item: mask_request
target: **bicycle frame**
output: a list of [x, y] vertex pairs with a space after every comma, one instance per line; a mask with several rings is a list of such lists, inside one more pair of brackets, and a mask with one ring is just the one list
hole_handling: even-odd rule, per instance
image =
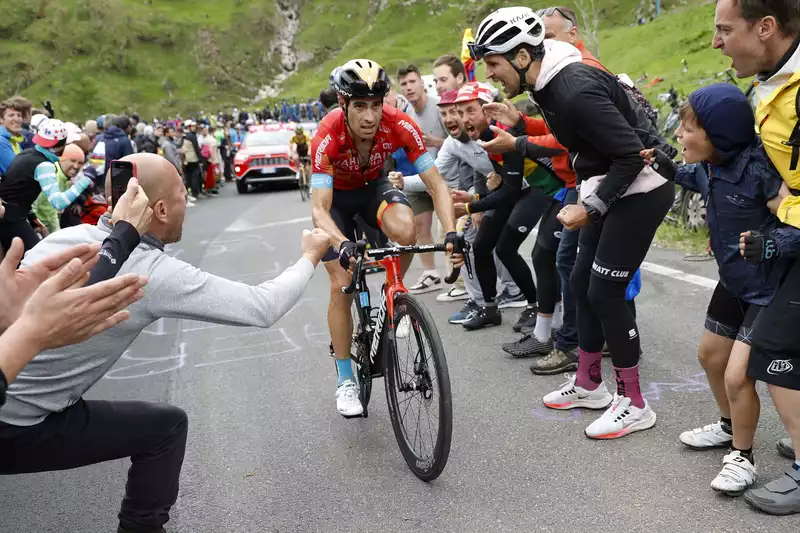
[[[350, 286], [341, 288], [344, 294], [352, 294], [358, 290], [358, 301], [359, 317], [366, 332], [373, 336], [370, 342], [370, 363], [376, 360], [382, 338], [382, 332], [386, 325], [387, 315], [389, 319], [388, 328], [394, 331], [394, 308], [395, 298], [397, 294], [409, 292], [403, 283], [399, 256], [403, 254], [416, 253], [441, 252], [445, 251], [445, 245], [441, 244], [415, 246], [396, 246], [371, 250], [363, 248], [356, 261], [352, 280]], [[364, 269], [381, 265], [386, 270], [386, 280], [381, 293], [381, 299], [374, 327], [370, 314], [371, 308], [369, 291], [364, 278]], [[461, 269], [455, 269], [445, 281], [452, 284], [458, 277]], [[472, 276], [472, 269], [467, 257], [466, 265], [469, 275]], [[375, 258], [365, 262], [363, 251]]]

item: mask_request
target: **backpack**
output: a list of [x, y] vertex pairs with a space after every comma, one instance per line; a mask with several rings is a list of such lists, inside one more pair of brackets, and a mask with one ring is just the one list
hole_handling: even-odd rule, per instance
[[657, 111], [652, 106], [644, 95], [627, 75], [628, 74], [621, 74], [616, 76], [617, 80], [632, 100], [640, 106], [649, 120], [655, 125], [657, 124]]

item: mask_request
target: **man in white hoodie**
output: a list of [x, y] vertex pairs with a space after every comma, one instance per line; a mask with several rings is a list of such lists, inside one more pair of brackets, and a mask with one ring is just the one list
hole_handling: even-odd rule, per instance
[[[203, 320], [214, 323], [267, 328], [289, 311], [302, 295], [331, 239], [321, 230], [303, 233], [302, 245], [303, 257], [274, 280], [252, 286], [211, 275], [164, 253], [165, 244], [180, 241], [186, 206], [186, 189], [174, 166], [155, 154], [135, 154], [124, 159], [136, 162], [140, 183], [150, 199], [153, 213], [148, 232], [120, 270], [119, 275], [132, 273], [149, 278], [143, 299], [129, 307], [130, 319], [80, 344], [40, 353], [20, 373], [8, 390], [6, 404], [0, 412], [0, 475], [68, 469], [129, 456], [132, 462], [119, 517], [119, 533], [163, 533], [163, 526], [169, 519], [169, 510], [176, 500], [188, 428], [186, 412], [172, 405], [141, 402], [84, 401], [81, 396], [106, 374], [146, 326], [163, 317]], [[112, 231], [106, 216], [96, 226], [82, 225], [58, 231], [39, 243], [24, 257], [23, 266], [38, 262], [42, 258], [78, 244], [100, 242]]]

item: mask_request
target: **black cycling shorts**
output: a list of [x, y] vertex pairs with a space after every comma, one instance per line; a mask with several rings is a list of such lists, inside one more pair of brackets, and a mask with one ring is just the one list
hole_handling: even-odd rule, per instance
[[[333, 197], [330, 214], [340, 231], [349, 239], [353, 241], [358, 241], [362, 233], [358, 228], [357, 218], [361, 220], [375, 230], [380, 231], [382, 218], [386, 209], [395, 204], [402, 204], [410, 208], [410, 204], [404, 193], [393, 187], [387, 179], [380, 178], [358, 189], [352, 190], [333, 190]], [[324, 262], [338, 260], [338, 251], [330, 247], [323, 257]]]
[[770, 305], [764, 308], [755, 321], [747, 374], [750, 378], [781, 387], [800, 391], [800, 315], [800, 260], [796, 260], [787, 272]]
[[307, 157], [309, 152], [309, 148], [307, 144], [298, 144], [297, 146], [296, 144], [296, 149], [298, 157]]
[[761, 309], [760, 306], [751, 304], [732, 295], [722, 283], [718, 282], [708, 306], [705, 322], [705, 329], [714, 334], [750, 345], [753, 329], [753, 324]]

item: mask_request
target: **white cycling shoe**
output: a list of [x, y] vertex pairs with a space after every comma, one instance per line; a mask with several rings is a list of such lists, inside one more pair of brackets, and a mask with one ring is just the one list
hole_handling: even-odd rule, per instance
[[716, 491], [724, 493], [730, 496], [738, 496], [755, 483], [757, 472], [756, 466], [739, 451], [732, 451], [723, 458], [723, 468], [711, 484], [711, 488]]
[[706, 426], [683, 432], [679, 436], [679, 441], [691, 449], [702, 450], [725, 447], [729, 447], [732, 441], [732, 434], [728, 433], [723, 430], [721, 421]]
[[360, 402], [359, 395], [358, 386], [353, 380], [347, 380], [338, 386], [335, 396], [337, 400], [337, 410], [342, 416], [348, 418], [360, 416], [363, 414], [363, 407]]

